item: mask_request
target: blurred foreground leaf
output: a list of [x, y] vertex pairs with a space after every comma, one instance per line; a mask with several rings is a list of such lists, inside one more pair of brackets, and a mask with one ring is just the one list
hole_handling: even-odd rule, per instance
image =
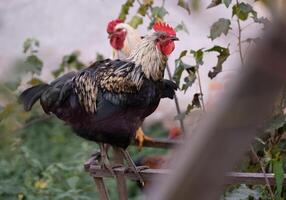
[[221, 36], [222, 34], [227, 35], [229, 31], [232, 28], [230, 27], [231, 21], [229, 19], [221, 18], [219, 20], [212, 25], [210, 31], [210, 35], [209, 37], [213, 40]]
[[220, 46], [217, 46], [217, 45], [205, 51], [208, 52], [216, 52], [220, 54], [217, 56], [218, 60], [216, 66], [213, 67], [213, 71], [209, 71], [208, 76], [212, 79], [218, 75], [222, 70], [222, 65], [227, 59], [230, 55], [229, 48], [225, 48]]

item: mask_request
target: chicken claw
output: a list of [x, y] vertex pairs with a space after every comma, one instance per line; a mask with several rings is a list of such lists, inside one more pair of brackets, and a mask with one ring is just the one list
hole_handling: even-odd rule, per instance
[[127, 151], [121, 148], [120, 149], [121, 151], [125, 158], [125, 159], [127, 162], [129, 166], [129, 167], [134, 173], [137, 177], [141, 185], [144, 186], [144, 182], [143, 178], [140, 174], [139, 172], [143, 169], [141, 169], [136, 167], [136, 166], [131, 157]]
[[144, 141], [153, 141], [153, 138], [150, 137], [145, 135], [141, 127], [137, 129], [135, 137], [135, 142], [136, 140], [138, 145], [138, 149], [140, 152], [143, 146]]

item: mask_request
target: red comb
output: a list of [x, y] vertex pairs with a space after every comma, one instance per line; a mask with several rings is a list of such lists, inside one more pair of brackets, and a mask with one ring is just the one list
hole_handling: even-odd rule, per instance
[[109, 34], [113, 32], [116, 25], [123, 22], [121, 19], [117, 19], [113, 20], [109, 22], [107, 27], [107, 31]]
[[168, 35], [175, 36], [176, 34], [176, 32], [173, 27], [172, 27], [168, 24], [164, 22], [156, 22], [153, 26], [153, 30], [156, 32], [164, 32], [168, 34]]

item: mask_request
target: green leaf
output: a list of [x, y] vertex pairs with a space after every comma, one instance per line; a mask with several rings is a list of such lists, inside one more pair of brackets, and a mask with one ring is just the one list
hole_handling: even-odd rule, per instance
[[145, 16], [148, 10], [149, 6], [142, 4], [144, 5], [142, 5], [138, 8], [137, 13], [143, 16]]
[[187, 55], [187, 52], [189, 51], [185, 50], [181, 52], [179, 58], [180, 59]]
[[143, 3], [145, 5], [151, 6], [154, 2], [154, 0], [144, 0]]
[[236, 4], [233, 6], [232, 11], [232, 16], [236, 15], [239, 19], [244, 21], [247, 20], [250, 13], [255, 17], [257, 17], [257, 12], [253, 10], [253, 8], [250, 4], [242, 3], [244, 2], [237, 4]]
[[186, 112], [182, 112], [184, 113], [181, 113], [175, 116], [174, 119], [175, 120], [184, 120], [186, 116]]
[[215, 7], [223, 3], [227, 8], [229, 7], [232, 1], [233, 0], [212, 0], [211, 2], [207, 7], [207, 9]]
[[221, 18], [219, 20], [212, 25], [210, 31], [210, 35], [209, 37], [213, 40], [221, 36], [221, 34], [227, 35], [230, 29], [231, 29], [230, 24], [231, 26], [231, 21], [229, 19]]
[[178, 0], [178, 1], [177, 5], [185, 9], [188, 13], [189, 14], [191, 14], [191, 1], [189, 0]]
[[18, 74], [17, 76], [13, 77], [13, 79], [9, 80], [6, 82], [5, 81], [5, 86], [9, 89], [13, 91], [14, 91], [20, 86], [21, 82], [21, 76], [20, 78]]
[[156, 21], [161, 20], [165, 19], [164, 18], [168, 13], [168, 12], [164, 7], [160, 7], [156, 6], [157, 7], [153, 7], [151, 11], [152, 12], [152, 16], [154, 17]]
[[43, 83], [43, 81], [37, 78], [32, 78], [31, 80], [27, 82], [29, 84], [33, 86], [36, 85]]
[[82, 69], [85, 66], [83, 62], [79, 60], [80, 55], [80, 51], [75, 51], [70, 54], [64, 56], [60, 65], [59, 69], [55, 70], [52, 72], [54, 76], [54, 77], [58, 77], [59, 75], [65, 71], [65, 69], [74, 69], [78, 70]]
[[258, 38], [248, 38], [245, 40], [241, 42], [245, 43], [249, 43], [254, 42], [252, 43], [257, 44], [260, 40], [261, 42], [261, 38], [257, 37]]
[[215, 7], [221, 4], [222, 2], [222, 0], [212, 0], [211, 2], [207, 7], [207, 9]]
[[192, 85], [196, 78], [195, 73], [197, 67], [195, 66], [191, 66], [187, 64], [182, 61], [182, 58], [186, 56], [188, 52], [189, 51], [185, 50], [181, 52], [179, 58], [175, 60], [175, 74], [174, 72], [173, 78], [177, 85], [180, 85], [180, 82], [183, 71], [185, 70], [188, 72], [188, 76], [184, 78], [184, 83], [182, 87], [182, 91], [183, 90], [186, 92], [187, 89]]
[[259, 188], [250, 189], [247, 185], [243, 184], [236, 188], [231, 191], [229, 191], [225, 194], [223, 199], [228, 200], [247, 200], [251, 198], [256, 199], [262, 199], [263, 195]]
[[4, 119], [8, 118], [10, 115], [11, 114], [14, 112], [15, 105], [13, 104], [8, 104], [3, 108], [1, 109], [0, 114], [0, 122]]
[[122, 20], [123, 21], [125, 21], [127, 16], [129, 12], [129, 10], [133, 5], [135, 0], [127, 0], [121, 7], [120, 13], [118, 18]]
[[205, 51], [208, 52], [216, 52], [220, 54], [217, 56], [218, 60], [216, 66], [213, 67], [213, 71], [209, 71], [208, 76], [212, 79], [218, 75], [222, 70], [222, 64], [226, 61], [230, 54], [229, 49], [230, 48], [226, 48], [219, 46], [215, 45], [215, 46]]
[[144, 0], [142, 4], [140, 6], [137, 11], [137, 13], [143, 16], [145, 16], [148, 10], [152, 5], [153, 4], [153, 0]]
[[192, 53], [194, 57], [196, 62], [197, 68], [199, 65], [203, 65], [203, 57], [204, 55], [203, 48], [202, 48], [198, 50], [197, 51], [193, 50], [190, 51], [191, 55]]
[[229, 7], [232, 1], [233, 0], [223, 0], [223, 2], [227, 8]]
[[259, 18], [257, 17], [253, 17], [254, 21], [255, 22], [263, 25], [263, 29], [265, 30], [266, 29], [270, 26], [271, 22], [265, 17], [261, 17]]
[[67, 182], [70, 187], [70, 188], [75, 189], [78, 182], [79, 182], [79, 178], [80, 177], [74, 176], [69, 178], [68, 177]]
[[29, 51], [32, 53], [38, 52], [37, 51], [40, 44], [38, 40], [34, 38], [28, 38], [24, 41], [23, 46], [23, 52], [26, 53]]
[[286, 116], [283, 114], [279, 114], [275, 116], [267, 123], [266, 124], [266, 130], [264, 131], [269, 132], [273, 132], [278, 129], [282, 127], [286, 124]]
[[137, 15], [136, 15], [134, 16], [133, 16], [131, 20], [128, 24], [134, 28], [137, 29], [137, 27], [141, 24], [143, 24], [143, 18]]
[[187, 70], [193, 66], [191, 66], [185, 63], [179, 58], [180, 59], [176, 59], [175, 62], [175, 72], [173, 78], [177, 85], [180, 85], [180, 81], [182, 74], [184, 70]]
[[195, 93], [193, 96], [192, 102], [192, 106], [193, 108], [198, 107], [196, 108], [201, 108], [200, 97], [204, 94], [199, 93]]
[[195, 75], [196, 69], [195, 67], [190, 67], [192, 68], [187, 69], [188, 73], [188, 76], [184, 78], [184, 83], [182, 87], [182, 89], [185, 93], [186, 92], [188, 88], [192, 86], [196, 79], [196, 73]]
[[96, 61], [104, 60], [105, 58], [102, 54], [98, 53], [96, 53]]
[[281, 200], [283, 199], [282, 196], [282, 192], [284, 177], [283, 163], [281, 159], [275, 159], [277, 160], [272, 160], [273, 169], [276, 185], [275, 195], [275, 199], [279, 200], [280, 198]]
[[189, 34], [189, 32], [184, 22], [182, 20], [181, 23], [176, 26], [175, 28], [176, 32], [183, 31], [188, 34]]
[[25, 66], [24, 66], [26, 71], [34, 73], [40, 75], [41, 73], [42, 68], [43, 66], [43, 62], [35, 55], [31, 55], [29, 56], [28, 56], [25, 62]]
[[192, 104], [188, 104], [186, 111], [186, 114], [192, 113], [191, 112], [194, 108]]
[[176, 66], [175, 71], [173, 77], [173, 79], [176, 83], [178, 85], [180, 84], [180, 80], [183, 72], [184, 71], [184, 67], [182, 63], [181, 59], [176, 59], [175, 62], [175, 68]]

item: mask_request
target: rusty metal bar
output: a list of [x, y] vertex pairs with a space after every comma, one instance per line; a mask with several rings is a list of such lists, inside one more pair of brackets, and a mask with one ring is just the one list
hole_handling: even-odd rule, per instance
[[[144, 147], [159, 148], [173, 148], [174, 146], [183, 144], [183, 142], [179, 140], [162, 139], [157, 139], [159, 138], [155, 139], [154, 137], [153, 141], [144, 141], [143, 145]], [[137, 145], [134, 140], [131, 144], [132, 145]]]
[[[247, 173], [229, 172], [231, 173], [227, 173], [226, 177], [227, 177], [225, 184], [230, 185], [238, 184], [257, 185], [265, 185], [265, 176], [266, 176], [269, 181], [269, 183], [272, 187], [273, 186], [275, 185], [275, 181], [274, 174], [272, 173], [266, 173], [264, 177], [264, 174], [262, 173]], [[286, 174], [284, 174], [284, 183], [282, 184], [286, 185]]]

